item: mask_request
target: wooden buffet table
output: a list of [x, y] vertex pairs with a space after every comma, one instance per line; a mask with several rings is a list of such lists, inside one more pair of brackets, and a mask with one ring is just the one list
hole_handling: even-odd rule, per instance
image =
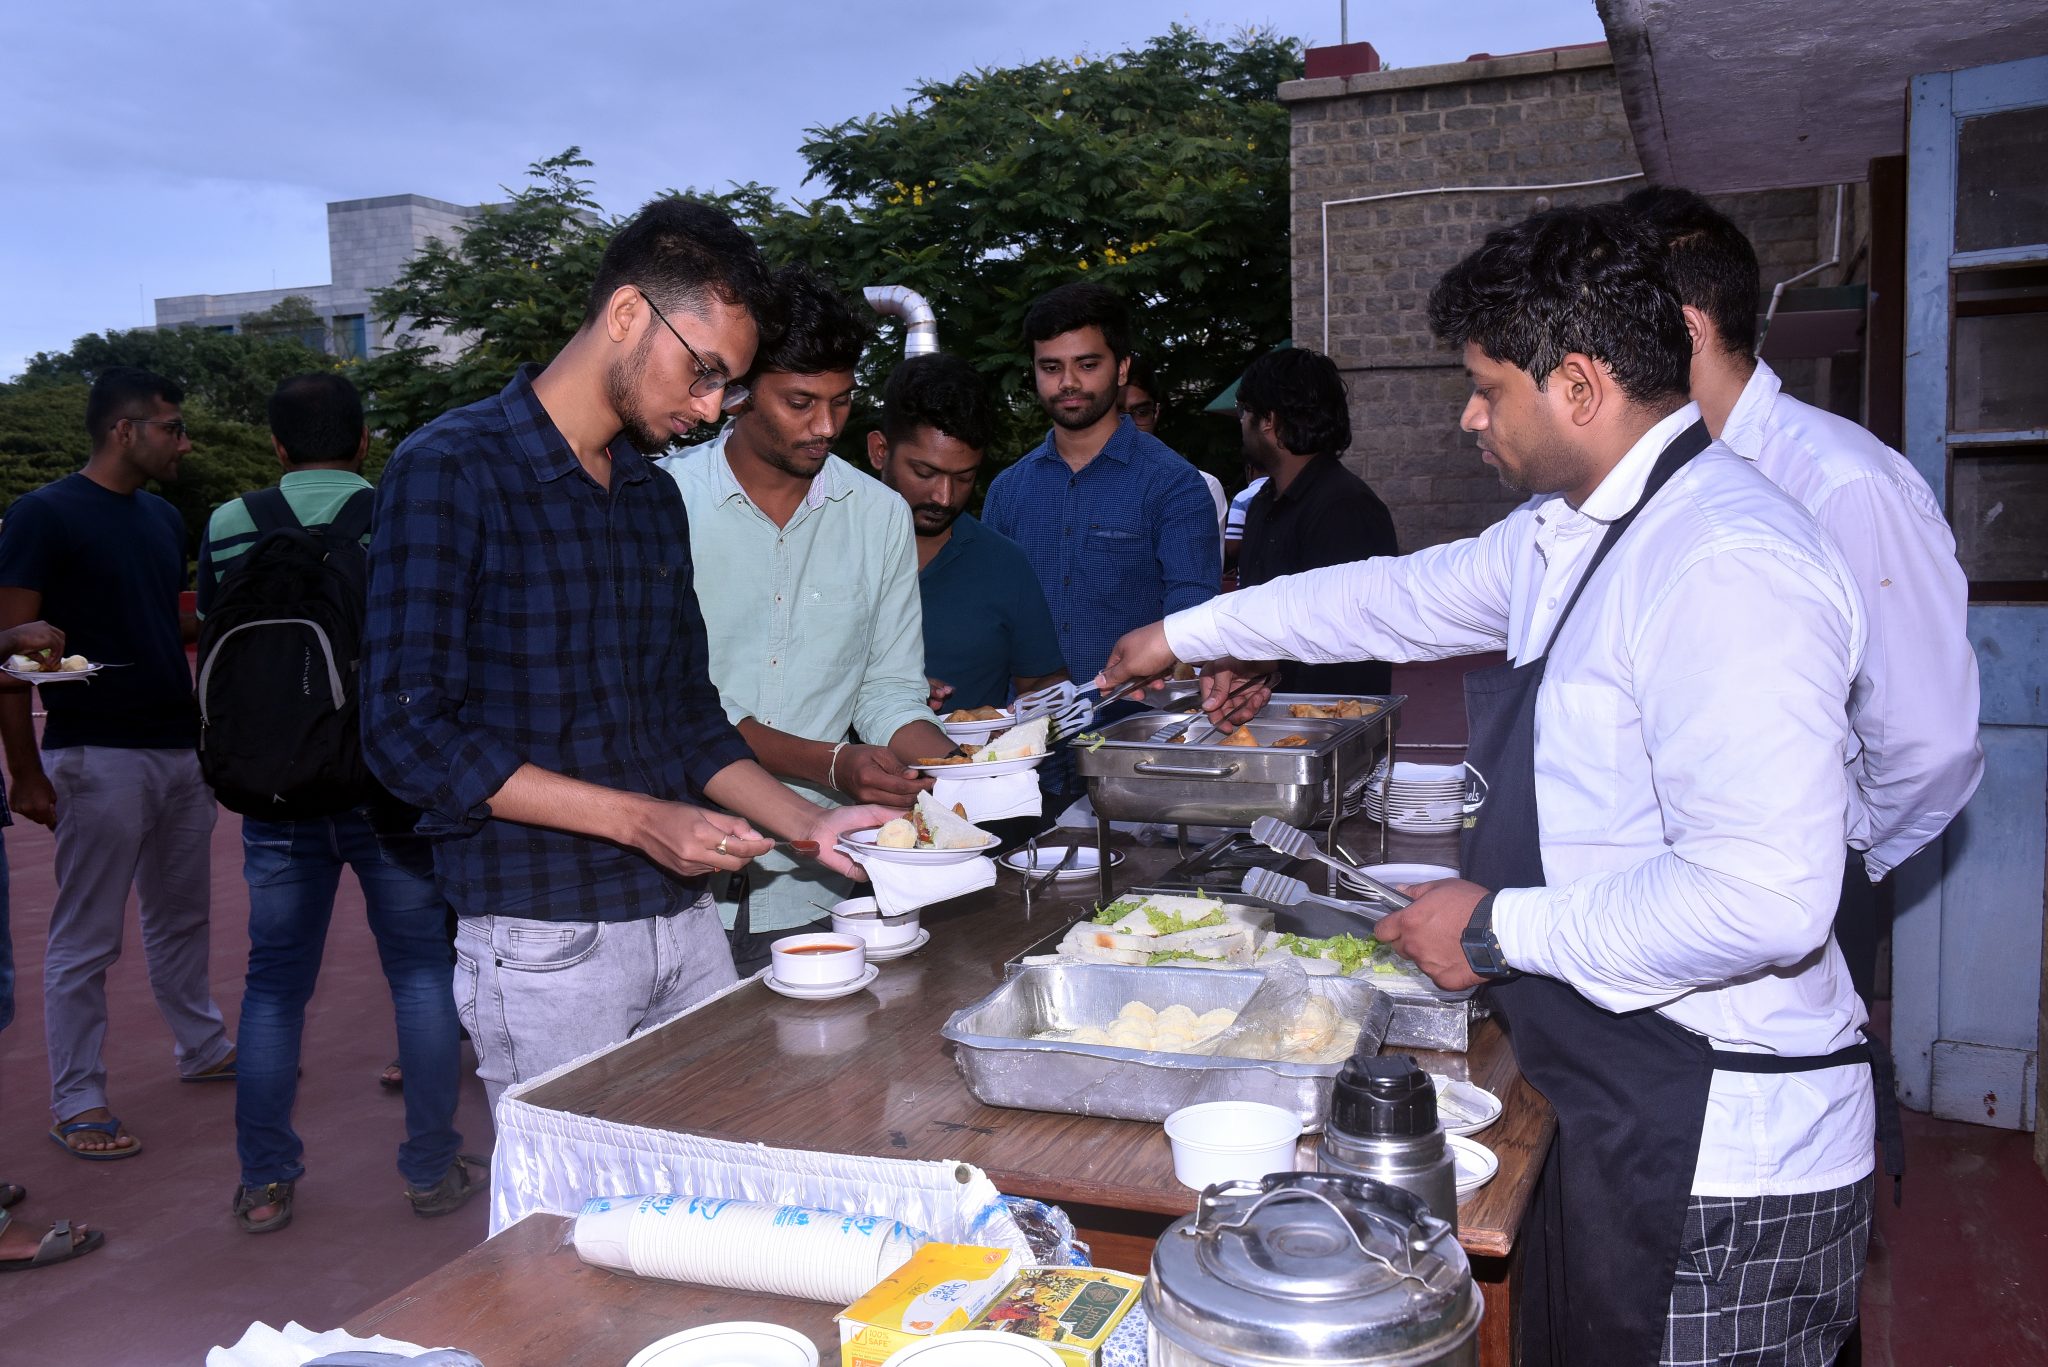
[[[790, 1001], [755, 983], [524, 1093], [529, 1105], [610, 1122], [790, 1149], [960, 1162], [979, 1166], [1001, 1191], [1060, 1204], [1074, 1217], [1101, 1264], [1143, 1274], [1153, 1240], [1173, 1219], [1193, 1212], [1195, 1193], [1174, 1179], [1169, 1143], [1158, 1124], [988, 1107], [969, 1094], [938, 1031], [952, 1013], [999, 986], [1007, 959], [1086, 912], [1096, 893], [1092, 879], [1039, 893], [1027, 913], [1016, 874], [1004, 872], [995, 888], [926, 911], [931, 944], [912, 957], [885, 964], [870, 990], [833, 1002]], [[1418, 1054], [1427, 1069], [1465, 1077], [1501, 1097], [1505, 1115], [1477, 1138], [1500, 1156], [1499, 1175], [1460, 1207], [1461, 1237], [1488, 1300], [1481, 1361], [1494, 1365], [1512, 1362], [1508, 1337], [1517, 1236], [1555, 1126], [1548, 1105], [1523, 1081], [1496, 1022], [1481, 1022], [1467, 1054]], [[1128, 846], [1119, 886], [1143, 885], [1177, 860], [1174, 850]], [[1395, 838], [1390, 858], [1443, 858], [1435, 843]], [[1313, 1167], [1313, 1138], [1303, 1140], [1303, 1167]]]

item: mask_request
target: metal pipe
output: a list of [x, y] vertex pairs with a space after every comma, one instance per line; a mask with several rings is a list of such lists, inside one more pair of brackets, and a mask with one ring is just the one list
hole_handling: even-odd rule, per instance
[[1333, 207], [1440, 194], [1538, 192], [1580, 189], [1624, 182], [1642, 178], [1642, 172], [1573, 182], [1538, 185], [1494, 185], [1450, 186], [1408, 190], [1324, 201], [1320, 210], [1321, 239], [1319, 245], [1321, 259], [1323, 328], [1322, 351], [1326, 356], [1330, 354], [1330, 255], [1328, 221], [1329, 210]]
[[1840, 263], [1842, 248], [1842, 234], [1845, 206], [1846, 184], [1837, 184], [1832, 251], [1828, 259], [1780, 282], [1774, 286], [1762, 325], [1759, 330], [1757, 341], [1759, 352], [1772, 323], [1784, 292], [1790, 286]]
[[866, 301], [877, 313], [900, 318], [905, 326], [904, 352], [906, 357], [936, 353], [939, 349], [936, 315], [931, 305], [922, 295], [905, 285], [868, 286], [863, 293]]

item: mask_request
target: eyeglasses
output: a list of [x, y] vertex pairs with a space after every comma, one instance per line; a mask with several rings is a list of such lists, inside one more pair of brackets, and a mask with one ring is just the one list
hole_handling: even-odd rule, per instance
[[1159, 410], [1159, 404], [1155, 401], [1147, 401], [1126, 408], [1122, 412], [1136, 420], [1151, 420], [1157, 417]]
[[697, 370], [697, 377], [689, 387], [689, 393], [696, 397], [708, 397], [722, 392], [721, 407], [729, 409], [737, 406], [749, 396], [749, 390], [708, 365], [666, 317], [644, 290], [636, 286], [636, 290], [646, 302], [656, 318], [665, 326], [688, 353]]
[[167, 420], [132, 417], [121, 420], [140, 425], [159, 425], [165, 427], [168, 434], [174, 440], [183, 438], [188, 435], [189, 429], [183, 418]]

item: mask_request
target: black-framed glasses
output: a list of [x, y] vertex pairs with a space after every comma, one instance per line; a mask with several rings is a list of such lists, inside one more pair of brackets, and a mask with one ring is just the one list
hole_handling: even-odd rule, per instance
[[722, 393], [721, 408], [734, 408], [749, 396], [749, 390], [707, 364], [700, 355], [665, 316], [644, 289], [636, 286], [636, 292], [640, 293], [654, 315], [685, 349], [697, 369], [697, 378], [689, 385], [689, 393], [696, 397], [707, 397]]
[[190, 428], [182, 418], [166, 420], [135, 417], [121, 419], [139, 425], [157, 425], [165, 427], [168, 433], [174, 440], [186, 437]]

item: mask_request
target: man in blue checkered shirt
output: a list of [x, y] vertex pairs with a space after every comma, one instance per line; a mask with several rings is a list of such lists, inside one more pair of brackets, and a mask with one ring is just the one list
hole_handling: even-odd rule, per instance
[[436, 876], [457, 914], [455, 997], [493, 1103], [504, 1088], [663, 1021], [735, 980], [734, 966], [705, 880], [713, 870], [734, 870], [772, 847], [761, 833], [820, 841], [819, 862], [854, 878], [860, 871], [833, 847], [841, 832], [876, 826], [893, 813], [866, 806], [829, 811], [798, 797], [761, 767], [727, 720], [710, 679], [698, 592], [718, 593], [720, 565], [696, 578], [682, 498], [646, 457], [742, 397], [770, 292], [756, 248], [727, 217], [705, 207], [670, 198], [652, 204], [614, 237], [601, 262], [583, 327], [545, 369], [523, 367], [499, 395], [442, 416], [400, 447], [380, 484], [373, 543], [363, 702], [365, 746], [377, 777], [423, 812], [419, 832], [434, 838]]
[[1079, 684], [1095, 678], [1121, 634], [1216, 595], [1222, 552], [1215, 506], [1195, 467], [1121, 414], [1118, 404], [1131, 354], [1129, 312], [1114, 292], [1093, 283], [1074, 283], [1053, 289], [1033, 303], [1023, 320], [1037, 396], [1054, 424], [1045, 441], [995, 478], [986, 497], [982, 522], [1023, 547], [1046, 594], [1068, 673]]

